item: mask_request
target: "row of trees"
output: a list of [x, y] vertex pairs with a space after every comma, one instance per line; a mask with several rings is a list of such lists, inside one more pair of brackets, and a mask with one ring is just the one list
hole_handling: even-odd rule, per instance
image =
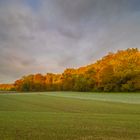
[[15, 89], [15, 88], [14, 84], [0, 84], [0, 91], [14, 91]]
[[140, 51], [137, 49], [135, 49], [131, 48], [133, 49], [129, 49], [122, 51], [118, 51], [115, 55], [114, 53], [110, 53], [94, 64], [93, 64], [83, 67], [76, 69], [67, 69], [61, 74], [56, 74], [48, 73], [45, 75], [38, 74], [25, 76], [15, 82], [14, 85], [15, 90], [20, 91], [106, 91], [117, 91], [140, 91]]

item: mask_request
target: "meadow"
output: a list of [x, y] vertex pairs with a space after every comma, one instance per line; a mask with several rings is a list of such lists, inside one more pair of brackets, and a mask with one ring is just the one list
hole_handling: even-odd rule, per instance
[[65, 92], [45, 92], [39, 93], [0, 93], [0, 139], [3, 140], [140, 140], [140, 93], [99, 93]]

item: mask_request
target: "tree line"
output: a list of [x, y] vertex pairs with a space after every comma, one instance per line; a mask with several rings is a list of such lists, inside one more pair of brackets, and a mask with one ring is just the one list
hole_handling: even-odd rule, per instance
[[[24, 92], [31, 91], [82, 91], [84, 92], [89, 91], [93, 91], [114, 92], [133, 92], [140, 91], [140, 51], [136, 48], [129, 48], [131, 49], [124, 50], [120, 50], [116, 53], [110, 53], [95, 63], [87, 66], [78, 68], [79, 69], [70, 68], [66, 69], [63, 73], [59, 74], [47, 73], [46, 75], [38, 74], [33, 74], [26, 76], [24, 76], [20, 79], [15, 81], [11, 89], [11, 90], [22, 91], [26, 91]], [[0, 88], [1, 90], [1, 85]]]

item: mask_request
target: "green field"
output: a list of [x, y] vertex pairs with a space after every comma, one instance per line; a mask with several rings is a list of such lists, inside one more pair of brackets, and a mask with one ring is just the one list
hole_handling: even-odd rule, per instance
[[18, 93], [0, 94], [0, 140], [140, 140], [140, 93], [103, 93], [105, 94], [100, 93], [60, 92], [48, 92], [46, 93]]

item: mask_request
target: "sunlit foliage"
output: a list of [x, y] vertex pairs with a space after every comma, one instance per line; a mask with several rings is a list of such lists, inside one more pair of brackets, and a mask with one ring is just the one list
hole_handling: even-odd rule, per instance
[[110, 53], [95, 63], [87, 66], [76, 69], [70, 68], [65, 70], [62, 74], [58, 74], [48, 73], [45, 75], [38, 74], [25, 76], [18, 80], [14, 83], [14, 86], [17, 91], [98, 91], [111, 92], [123, 91], [121, 92], [130, 91], [140, 91], [140, 51], [137, 49], [132, 48], [132, 49], [123, 50], [116, 53]]

